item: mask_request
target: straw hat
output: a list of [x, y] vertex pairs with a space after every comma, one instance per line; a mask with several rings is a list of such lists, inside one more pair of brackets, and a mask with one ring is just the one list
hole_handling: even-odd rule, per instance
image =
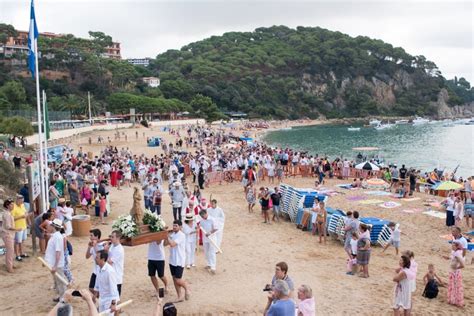
[[173, 186], [175, 186], [179, 187], [181, 184], [181, 183], [177, 181], [173, 183]]
[[62, 226], [63, 222], [59, 219], [57, 218], [53, 220], [51, 224], [56, 227], [61, 229], [62, 227], [63, 229], [63, 224]]
[[186, 222], [187, 221], [190, 221], [194, 219], [194, 215], [191, 213], [187, 213], [185, 217]]
[[66, 199], [64, 198], [60, 198], [58, 201], [58, 203], [65, 203], [66, 201]]

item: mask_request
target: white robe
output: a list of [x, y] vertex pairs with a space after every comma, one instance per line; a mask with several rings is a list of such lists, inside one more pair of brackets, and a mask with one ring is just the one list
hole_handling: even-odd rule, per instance
[[206, 209], [210, 217], [211, 216], [214, 220], [214, 222], [216, 226], [217, 232], [215, 233], [216, 239], [216, 244], [220, 249], [222, 240], [225, 221], [225, 214], [223, 210], [219, 207], [213, 208], [211, 207]]

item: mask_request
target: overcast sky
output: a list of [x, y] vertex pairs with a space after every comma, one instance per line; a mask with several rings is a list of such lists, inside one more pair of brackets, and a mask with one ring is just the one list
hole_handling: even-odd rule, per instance
[[[169, 49], [178, 49], [191, 42], [232, 31], [251, 31], [261, 26], [284, 25], [294, 28], [298, 26], [319, 26], [330, 30], [343, 32], [352, 36], [362, 35], [383, 40], [395, 46], [400, 46], [413, 55], [423, 55], [436, 63], [446, 78], [459, 77], [463, 76], [474, 84], [473, 63], [473, 5], [471, 1], [384, 0], [370, 1], [365, 0], [299, 1], [280, 0], [266, 1], [215, 0], [213, 1], [147, 0], [35, 0], [38, 27], [40, 32], [70, 33], [80, 37], [86, 37], [89, 30], [102, 31], [111, 36], [122, 45], [122, 57], [153, 57]], [[18, 29], [27, 30], [29, 23], [29, 0], [0, 0], [0, 22], [12, 24]]]

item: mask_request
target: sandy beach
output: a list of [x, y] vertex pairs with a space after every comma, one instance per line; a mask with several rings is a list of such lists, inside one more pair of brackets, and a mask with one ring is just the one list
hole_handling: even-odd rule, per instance
[[[345, 275], [346, 255], [340, 242], [329, 238], [326, 245], [319, 244], [316, 237], [295, 228], [293, 223], [285, 221], [268, 225], [263, 224], [258, 204], [253, 214], [248, 213], [241, 184], [236, 182], [229, 184], [213, 185], [203, 191], [204, 197], [214, 197], [227, 214], [222, 246], [223, 253], [217, 256], [217, 275], [210, 275], [205, 269], [205, 260], [202, 248], [197, 252], [197, 267], [190, 270], [185, 270], [184, 277], [191, 285], [191, 300], [176, 304], [179, 315], [261, 315], [266, 302], [266, 293], [261, 290], [272, 279], [275, 262], [286, 261], [289, 266], [289, 274], [295, 282], [295, 287], [305, 283], [312, 287], [316, 302], [317, 315], [391, 315], [394, 269], [398, 267], [398, 258], [391, 247], [384, 254], [380, 246], [373, 247], [370, 265], [370, 278], [366, 279]], [[334, 187], [344, 181], [329, 179], [324, 186], [343, 193], [329, 198], [328, 206], [345, 210], [359, 211], [362, 217], [377, 217], [399, 223], [402, 231], [401, 250], [413, 250], [418, 264], [417, 289], [413, 297], [414, 315], [465, 315], [474, 314], [474, 299], [471, 294], [474, 289], [474, 265], [470, 265], [471, 254], [467, 255], [466, 268], [462, 270], [466, 305], [463, 309], [447, 305], [446, 288], [440, 288], [438, 299], [428, 300], [421, 296], [424, 286], [422, 279], [429, 263], [433, 263], [438, 274], [445, 283], [448, 279], [449, 262], [441, 257], [450, 253], [451, 246], [439, 236], [449, 233], [442, 219], [429, 216], [417, 210], [426, 208], [422, 201], [434, 197], [421, 193], [415, 193], [416, 201], [397, 201], [403, 205], [392, 209], [386, 209], [373, 205], [352, 201], [347, 198], [359, 196], [386, 201], [395, 201], [387, 196], [368, 197], [362, 190], [346, 190]], [[1, 285], [0, 294], [0, 315], [38, 315], [47, 313], [54, 305], [51, 276], [36, 259], [30, 258], [21, 263], [15, 263], [16, 273], [12, 275], [6, 273], [2, 262], [0, 272]], [[153, 287], [147, 275], [147, 246], [125, 247], [125, 268], [122, 300], [134, 299], [134, 303], [125, 309], [123, 315], [151, 315], [156, 303], [153, 293]], [[161, 148], [146, 146], [146, 137], [159, 136], [171, 141], [176, 140], [166, 132], [142, 128], [120, 130], [128, 134], [128, 141], [111, 141], [116, 148], [128, 147], [136, 154], [150, 156], [162, 154]], [[88, 237], [70, 237], [74, 249], [71, 270], [79, 288], [87, 288], [93, 261], [85, 259]], [[112, 221], [119, 215], [128, 213], [132, 205], [132, 188], [111, 189], [111, 215], [107, 220], [109, 225], [99, 225], [94, 216], [94, 226], [100, 228], [104, 237], [110, 233]], [[112, 140], [115, 130], [92, 133], [93, 145], [88, 145], [89, 134], [83, 134], [77, 137], [71, 145], [76, 149], [82, 146], [84, 151], [98, 154], [103, 145], [95, 144], [99, 133], [107, 140], [108, 135]], [[298, 178], [284, 179], [284, 183], [303, 188], [313, 186], [314, 178]], [[166, 222], [172, 224], [170, 198], [165, 196], [162, 213]], [[86, 304], [78, 298], [73, 304], [76, 315], [86, 314]], [[166, 298], [164, 302], [176, 299], [174, 288]], [[170, 270], [166, 267], [166, 275], [171, 281]], [[31, 252], [31, 242], [27, 241], [27, 250]], [[463, 232], [469, 231], [463, 222]], [[139, 132], [138, 141], [135, 137], [135, 131]], [[264, 186], [271, 186], [267, 181]]]

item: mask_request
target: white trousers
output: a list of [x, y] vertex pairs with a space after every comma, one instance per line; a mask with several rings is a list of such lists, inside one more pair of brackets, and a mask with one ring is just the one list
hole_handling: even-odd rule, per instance
[[[110, 298], [102, 299], [99, 298], [99, 309], [98, 307], [99, 313], [108, 311], [110, 309], [111, 303], [113, 299]], [[112, 316], [115, 314], [110, 312], [105, 314], [108, 316]], [[119, 303], [119, 300], [117, 297], [116, 302], [116, 307]]]
[[186, 265], [191, 265], [195, 263], [195, 254], [196, 242], [194, 241], [192, 242], [186, 242], [185, 246], [186, 254]]
[[221, 248], [222, 239], [223, 235], [223, 228], [216, 231], [215, 236], [216, 243], [219, 248]]
[[214, 246], [210, 243], [209, 242], [205, 242], [203, 243], [207, 266], [209, 266], [212, 270], [216, 270], [216, 250]]

